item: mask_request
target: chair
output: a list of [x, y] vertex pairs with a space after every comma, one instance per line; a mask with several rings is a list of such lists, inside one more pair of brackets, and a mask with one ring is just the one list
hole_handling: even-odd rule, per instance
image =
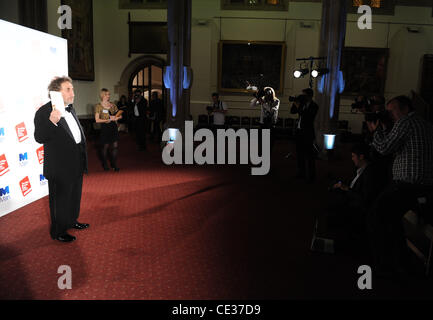
[[253, 117], [252, 119], [252, 123], [251, 127], [254, 128], [259, 128], [261, 126], [260, 121], [260, 117]]
[[288, 135], [291, 136], [293, 135], [295, 126], [295, 119], [291, 118], [286, 118], [284, 121], [284, 128]]
[[209, 116], [204, 114], [202, 114], [198, 116], [198, 123], [196, 127], [197, 128], [205, 128], [209, 126]]
[[[425, 273], [428, 277], [430, 270], [430, 264], [433, 251], [433, 228], [431, 218], [433, 207], [432, 203], [433, 199], [433, 193], [424, 197], [419, 197], [417, 203], [416, 207], [412, 210], [408, 211], [404, 216], [405, 222], [409, 224], [413, 228], [415, 228], [415, 232], [421, 235], [427, 239], [429, 244], [425, 249], [425, 253], [422, 253], [419, 245], [414, 243], [414, 241], [408, 238], [406, 239], [408, 247], [422, 260], [425, 266]], [[430, 220], [426, 219], [430, 216]]]
[[251, 124], [251, 118], [247, 116], [243, 116], [242, 118], [241, 116], [241, 127], [246, 128], [250, 128]]
[[240, 121], [240, 117], [236, 116], [231, 116], [229, 123], [229, 126], [235, 128], [239, 128], [241, 124]]

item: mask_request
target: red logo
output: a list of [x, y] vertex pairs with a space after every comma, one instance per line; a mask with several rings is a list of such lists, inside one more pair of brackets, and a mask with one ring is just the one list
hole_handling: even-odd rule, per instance
[[16, 126], [16, 131], [18, 138], [19, 142], [22, 142], [29, 138], [28, 137], [27, 132], [24, 121]]
[[43, 164], [44, 162], [44, 146], [42, 146], [36, 150], [38, 160], [40, 164]]
[[7, 162], [5, 154], [4, 154], [0, 156], [0, 176], [1, 176], [7, 173], [9, 170], [8, 162]]
[[25, 196], [29, 194], [32, 191], [30, 182], [28, 177], [25, 177], [24, 179], [20, 181], [20, 185], [23, 196]]

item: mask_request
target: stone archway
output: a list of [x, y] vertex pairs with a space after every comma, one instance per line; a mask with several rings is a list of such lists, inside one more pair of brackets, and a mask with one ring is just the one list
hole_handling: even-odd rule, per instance
[[128, 97], [128, 89], [130, 79], [132, 74], [139, 68], [143, 66], [151, 64], [163, 67], [166, 65], [166, 61], [162, 58], [148, 55], [144, 55], [137, 58], [132, 61], [126, 66], [121, 75], [120, 79], [118, 83], [114, 88], [114, 92], [120, 96], [124, 95]]

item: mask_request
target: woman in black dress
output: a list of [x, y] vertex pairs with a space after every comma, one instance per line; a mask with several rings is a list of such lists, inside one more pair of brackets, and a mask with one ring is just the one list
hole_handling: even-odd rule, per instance
[[101, 157], [102, 165], [105, 171], [109, 171], [107, 160], [108, 151], [110, 151], [110, 163], [113, 170], [117, 172], [119, 171], [117, 164], [118, 142], [118, 129], [116, 121], [122, 118], [116, 105], [110, 102], [110, 92], [104, 88], [100, 92], [100, 96], [101, 102], [95, 106], [95, 122], [101, 124], [100, 137], [100, 143], [102, 148]]

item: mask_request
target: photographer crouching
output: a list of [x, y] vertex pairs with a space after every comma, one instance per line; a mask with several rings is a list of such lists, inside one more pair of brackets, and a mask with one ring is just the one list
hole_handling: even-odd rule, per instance
[[408, 251], [406, 244], [402, 220], [403, 215], [415, 206], [418, 197], [431, 193], [433, 189], [433, 126], [429, 123], [416, 115], [413, 109], [411, 101], [407, 96], [399, 96], [390, 100], [386, 106], [386, 110], [393, 122], [393, 127], [389, 130], [386, 123], [379, 119], [367, 123], [369, 131], [373, 133], [373, 147], [382, 155], [393, 154], [394, 158], [392, 169], [392, 181], [378, 197], [367, 217], [367, 226], [375, 263], [379, 274], [383, 276], [401, 275], [405, 271]]
[[250, 106], [253, 107], [260, 105], [261, 107], [261, 113], [260, 117], [261, 129], [270, 129], [270, 151], [272, 152], [273, 147], [275, 140], [275, 135], [274, 131], [276, 123], [277, 123], [280, 100], [276, 97], [274, 89], [271, 87], [267, 87], [260, 89], [254, 93], [254, 99], [251, 99]]
[[315, 179], [316, 175], [315, 162], [315, 157], [313, 144], [315, 140], [315, 132], [314, 123], [319, 107], [313, 100], [313, 91], [311, 88], [307, 88], [302, 91], [304, 93], [296, 97], [289, 97], [289, 101], [293, 102], [291, 109], [291, 114], [298, 114], [299, 116], [296, 128], [295, 134], [297, 161], [297, 171], [296, 178], [306, 178], [308, 183], [312, 183]]

